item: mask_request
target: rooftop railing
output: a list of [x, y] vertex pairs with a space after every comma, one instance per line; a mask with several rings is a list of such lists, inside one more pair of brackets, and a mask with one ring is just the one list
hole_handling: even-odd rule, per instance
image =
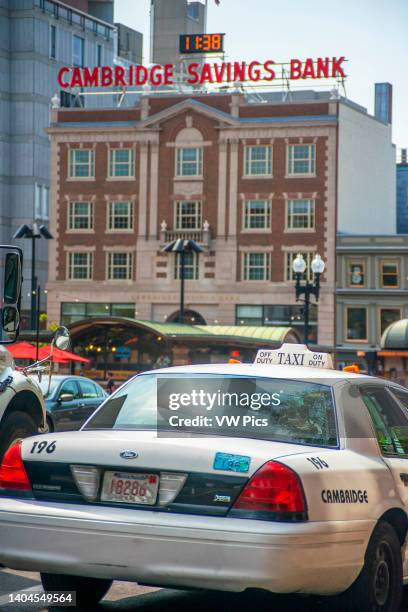
[[45, 13], [51, 15], [56, 19], [62, 19], [66, 21], [71, 25], [75, 25], [86, 31], [92, 32], [95, 36], [99, 36], [103, 37], [107, 40], [111, 40], [116, 29], [114, 25], [100, 20], [78, 10], [70, 7], [60, 2], [52, 0], [34, 0], [34, 5], [39, 8]]

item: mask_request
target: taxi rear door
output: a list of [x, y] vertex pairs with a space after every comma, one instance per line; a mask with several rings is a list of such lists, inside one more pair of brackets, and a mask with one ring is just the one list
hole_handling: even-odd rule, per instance
[[[384, 461], [392, 473], [397, 491], [407, 513], [408, 513], [408, 393], [387, 385], [375, 384], [362, 385], [361, 392], [362, 398], [370, 414], [376, 433]], [[408, 547], [405, 547], [405, 556], [404, 575], [408, 576]]]

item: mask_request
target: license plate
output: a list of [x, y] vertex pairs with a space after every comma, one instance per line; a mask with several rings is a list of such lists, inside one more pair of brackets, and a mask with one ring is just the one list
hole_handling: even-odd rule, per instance
[[159, 482], [159, 476], [155, 474], [134, 473], [107, 471], [104, 475], [103, 485], [101, 495], [101, 501], [118, 502], [122, 503], [154, 505], [157, 497]]

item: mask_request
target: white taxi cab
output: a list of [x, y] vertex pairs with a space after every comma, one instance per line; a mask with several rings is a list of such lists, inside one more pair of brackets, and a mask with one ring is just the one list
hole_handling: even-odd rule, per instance
[[108, 398], [79, 431], [30, 437], [9, 448], [0, 468], [0, 564], [10, 568], [41, 572], [43, 587], [49, 591], [76, 590], [79, 603], [89, 605], [102, 599], [114, 580], [129, 580], [148, 585], [240, 591], [254, 587], [277, 593], [336, 595], [342, 610], [398, 612], [404, 583], [408, 583], [407, 522], [408, 498], [408, 390], [384, 380], [332, 369], [329, 355], [311, 352], [303, 345], [286, 345], [275, 351], [260, 350], [254, 364], [226, 364], [173, 367], [137, 375]]

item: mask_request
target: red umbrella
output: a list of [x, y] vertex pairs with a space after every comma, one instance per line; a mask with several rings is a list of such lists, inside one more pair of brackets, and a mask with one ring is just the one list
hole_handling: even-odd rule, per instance
[[25, 342], [18, 343], [7, 346], [8, 351], [11, 353], [14, 358], [29, 359], [36, 360], [36, 348], [32, 344]]
[[[85, 358], [71, 352], [62, 350], [55, 347], [53, 353], [53, 361], [59, 363], [66, 363], [72, 361], [83, 363], [90, 363], [89, 359]], [[50, 355], [51, 349], [49, 345], [42, 347], [39, 351], [40, 359], [44, 359], [46, 357]]]

